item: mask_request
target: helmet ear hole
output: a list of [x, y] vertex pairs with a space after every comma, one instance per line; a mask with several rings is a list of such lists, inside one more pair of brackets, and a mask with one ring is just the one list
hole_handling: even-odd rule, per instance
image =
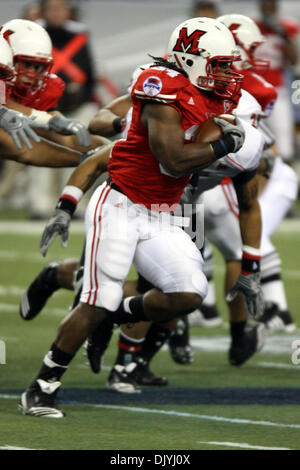
[[189, 58], [186, 62], [186, 65], [190, 67], [192, 67], [194, 63], [194, 61], [190, 59]]

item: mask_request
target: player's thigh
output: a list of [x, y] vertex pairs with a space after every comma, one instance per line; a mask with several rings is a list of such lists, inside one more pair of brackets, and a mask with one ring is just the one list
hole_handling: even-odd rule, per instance
[[189, 292], [196, 293], [203, 298], [207, 295], [207, 281], [202, 271], [203, 261], [201, 254], [189, 237], [180, 227], [173, 227], [172, 230], [162, 230], [155, 235], [148, 239], [139, 241], [134, 259], [134, 265], [138, 272], [156, 287], [160, 289], [165, 293], [180, 292]]
[[87, 209], [86, 220], [86, 240], [84, 274], [83, 289], [81, 297], [83, 302], [105, 308], [113, 311], [117, 309], [123, 294], [122, 287], [131, 266], [138, 238], [138, 233], [134, 220], [129, 220], [126, 205], [126, 197], [105, 184], [96, 190], [92, 197]]

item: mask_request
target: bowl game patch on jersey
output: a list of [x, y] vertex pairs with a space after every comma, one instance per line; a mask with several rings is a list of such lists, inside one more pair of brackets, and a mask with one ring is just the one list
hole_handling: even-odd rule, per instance
[[150, 76], [144, 81], [143, 86], [143, 90], [145, 94], [152, 97], [158, 95], [162, 89], [162, 82], [160, 78], [156, 76]]

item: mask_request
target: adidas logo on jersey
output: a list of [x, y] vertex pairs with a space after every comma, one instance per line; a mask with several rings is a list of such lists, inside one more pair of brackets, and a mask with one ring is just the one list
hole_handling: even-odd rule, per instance
[[195, 105], [193, 98], [194, 97], [191, 97], [188, 102], [188, 104], [193, 105]]

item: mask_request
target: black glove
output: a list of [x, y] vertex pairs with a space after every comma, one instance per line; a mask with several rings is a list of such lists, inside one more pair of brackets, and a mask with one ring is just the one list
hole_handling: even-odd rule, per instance
[[79, 145], [87, 147], [91, 145], [92, 143], [90, 134], [86, 126], [77, 120], [67, 119], [63, 117], [57, 116], [53, 116], [50, 120], [48, 124], [49, 126], [49, 130], [53, 130], [58, 133], [64, 135], [76, 135], [77, 139]]
[[40, 251], [43, 256], [46, 256], [49, 247], [55, 239], [57, 235], [61, 235], [62, 242], [62, 246], [65, 247], [67, 246], [67, 241], [69, 234], [69, 226], [71, 219], [71, 215], [67, 212], [61, 209], [56, 208], [54, 214], [47, 224], [42, 235], [40, 243]]
[[22, 141], [31, 151], [32, 145], [28, 138], [31, 138], [37, 143], [41, 142], [39, 136], [35, 133], [31, 127], [32, 121], [30, 118], [17, 111], [9, 109], [1, 105], [0, 110], [0, 127], [5, 131], [11, 136], [16, 147], [20, 150], [22, 149]]
[[232, 124], [225, 120], [220, 118], [214, 118], [214, 122], [221, 128], [223, 136], [218, 140], [211, 143], [211, 145], [217, 158], [221, 158], [227, 155], [227, 154], [237, 152], [242, 146], [244, 142], [245, 138], [245, 132], [244, 128], [240, 119], [236, 117], [236, 124]]

